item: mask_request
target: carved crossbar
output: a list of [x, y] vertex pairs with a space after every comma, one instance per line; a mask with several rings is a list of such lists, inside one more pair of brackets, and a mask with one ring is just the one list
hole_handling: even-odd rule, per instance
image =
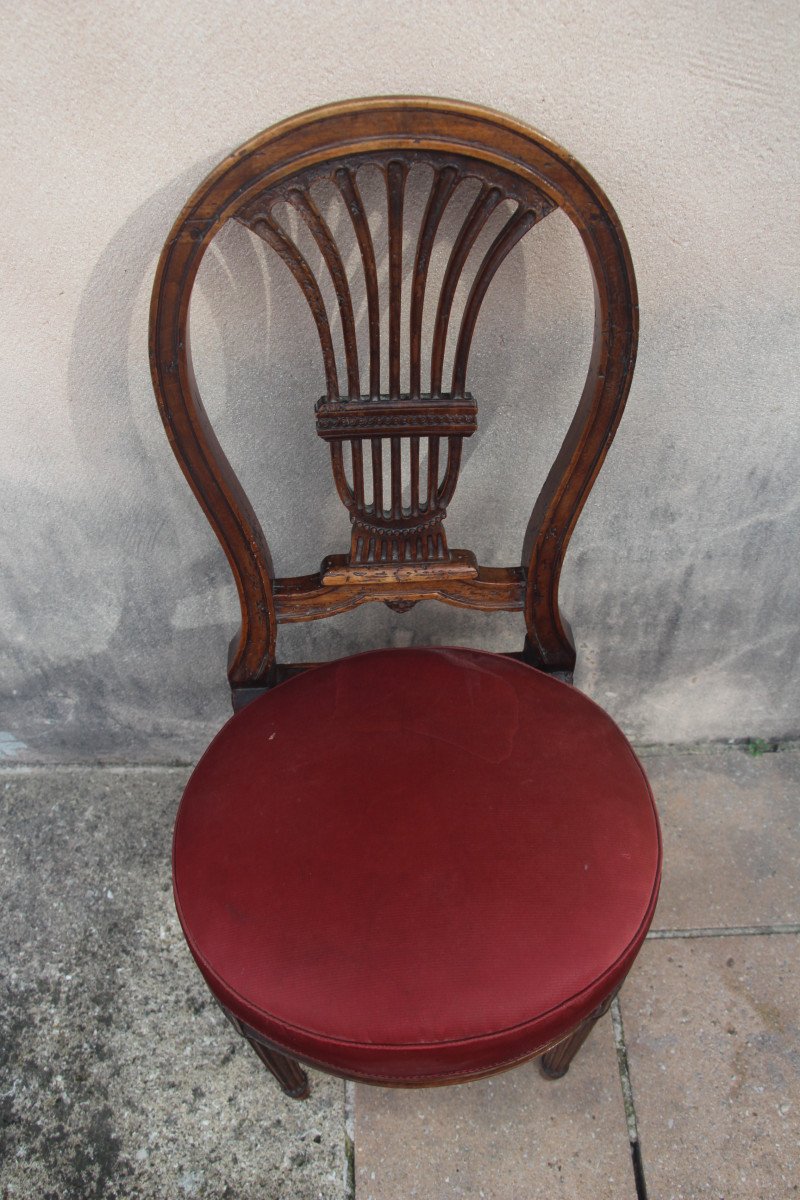
[[[394, 400], [389, 397], [327, 400], [324, 396], [316, 405], [316, 426], [319, 436], [330, 443], [334, 477], [340, 497], [350, 513], [352, 525], [351, 548], [345, 570], [329, 566], [323, 574], [324, 585], [353, 582], [352, 567], [414, 563], [447, 578], [476, 576], [476, 569], [449, 554], [443, 523], [458, 480], [462, 439], [477, 430], [477, 406], [470, 394], [463, 398], [404, 395]], [[365, 493], [364, 452], [371, 457], [372, 496]], [[426, 444], [427, 471], [420, 479], [420, 441]], [[389, 443], [389, 481], [384, 481], [383, 444]], [[344, 463], [345, 448], [350, 450], [353, 482], [348, 481]], [[444, 474], [440, 474], [440, 442], [447, 446]], [[403, 476], [403, 442], [408, 452], [408, 479]], [[404, 484], [408, 485], [408, 504], [403, 503]], [[392, 577], [382, 570], [381, 583]], [[368, 582], [370, 573], [361, 571], [361, 577]]]
[[[484, 611], [523, 610], [527, 632], [522, 657], [546, 671], [570, 674], [575, 663], [574, 644], [557, 602], [560, 571], [570, 536], [616, 430], [630, 386], [638, 332], [637, 290], [626, 242], [613, 208], [589, 173], [560, 147], [523, 123], [472, 104], [415, 97], [389, 97], [334, 104], [290, 119], [265, 131], [226, 158], [189, 199], [164, 248], [155, 281], [151, 314], [151, 364], [156, 395], [173, 448], [228, 557], [240, 595], [243, 624], [232, 644], [228, 672], [234, 694], [252, 695], [286, 673], [276, 666], [275, 642], [278, 623], [316, 619], [377, 599], [402, 612], [424, 598]], [[210, 428], [197, 387], [189, 352], [188, 318], [190, 294], [203, 254], [221, 225], [235, 219], [273, 248], [303, 291], [319, 338], [326, 393], [316, 406], [316, 431], [330, 446], [335, 483], [351, 521], [350, 550], [329, 555], [318, 571], [300, 577], [277, 577], [260, 523]], [[559, 206], [576, 227], [588, 255], [595, 291], [594, 343], [583, 393], [561, 448], [533, 507], [519, 561], [501, 569], [479, 566], [470, 550], [449, 550], [443, 523], [458, 480], [462, 441], [477, 430], [476, 405], [466, 389], [469, 355], [483, 299], [502, 262], [525, 235]], [[355, 239], [366, 301], [367, 370], [359, 359], [356, 314], [351, 288], [352, 256], [344, 256], [317, 190], [324, 185], [338, 196]], [[389, 282], [381, 295], [379, 262], [359, 178], [365, 166], [381, 173], [385, 190]], [[403, 267], [404, 206], [410, 172], [424, 164], [430, 181], [406, 289]], [[443, 218], [466, 186], [472, 189], [434, 296], [428, 269]], [[427, 303], [432, 322], [427, 388], [423, 388], [423, 314]], [[470, 257], [478, 257], [457, 322], [454, 318], [456, 293]], [[319, 255], [318, 270], [287, 221], [289, 211]], [[404, 304], [408, 315], [408, 384], [401, 377]], [[333, 286], [333, 306], [326, 307], [320, 269]], [[343, 356], [336, 356], [332, 314], [340, 324]], [[444, 379], [446, 346], [453, 346], [449, 391]], [[386, 311], [388, 335], [383, 345], [381, 318]], [[480, 241], [491, 220], [497, 232]], [[381, 392], [382, 368], [389, 388]]]

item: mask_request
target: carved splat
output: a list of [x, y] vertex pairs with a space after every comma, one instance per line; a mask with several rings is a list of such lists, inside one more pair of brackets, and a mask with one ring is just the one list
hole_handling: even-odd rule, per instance
[[[477, 430], [477, 404], [465, 389], [468, 357], [481, 302], [499, 265], [524, 234], [556, 206], [538, 189], [501, 170], [480, 168], [466, 158], [408, 151], [401, 155], [366, 155], [330, 163], [257, 195], [236, 218], [265, 240], [282, 259], [299, 283], [317, 326], [326, 380], [326, 393], [316, 405], [316, 432], [329, 443], [335, 484], [352, 522], [350, 552], [327, 558], [321, 572], [321, 585], [372, 584], [423, 578], [448, 580], [477, 578], [478, 566], [472, 553], [449, 550], [443, 522], [458, 481], [462, 441]], [[368, 392], [362, 394], [351, 283], [341, 250], [311, 191], [324, 179], [335, 186], [348, 211], [359, 248], [368, 308], [370, 359]], [[442, 216], [462, 185], [476, 179], [479, 187], [452, 246], [438, 296], [430, 358], [430, 392], [422, 392], [422, 322], [430, 262]], [[433, 166], [430, 190], [419, 230], [410, 290], [409, 392], [401, 393], [402, 246], [405, 191], [411, 166], [420, 161]], [[357, 174], [366, 166], [380, 168], [385, 181], [388, 234], [388, 394], [381, 395], [380, 296], [375, 248]], [[275, 214], [285, 204], [298, 213], [317, 246], [335, 291], [343, 337], [348, 392], [341, 396], [333, 338], [320, 283], [298, 245]], [[450, 392], [442, 392], [443, 362], [456, 290], [473, 247], [496, 208], [509, 199], [515, 205], [478, 267], [458, 332]], [[371, 492], [365, 493], [365, 457], [369, 460]], [[384, 469], [384, 442], [389, 445], [388, 470]]]
[[[339, 495], [349, 511], [352, 523], [351, 548], [344, 568], [329, 567], [323, 575], [323, 583], [346, 582], [370, 578], [369, 567], [379, 570], [383, 579], [402, 578], [404, 569], [412, 563], [417, 571], [430, 571], [450, 577], [475, 577], [478, 568], [449, 553], [443, 522], [458, 479], [462, 439], [476, 431], [477, 406], [470, 395], [456, 401], [451, 397], [388, 397], [320, 400], [316, 407], [317, 433], [330, 443], [334, 475]], [[372, 498], [365, 495], [363, 461], [365, 452], [372, 456]], [[390, 479], [384, 480], [383, 442], [390, 444]], [[427, 443], [427, 471], [420, 479], [420, 442]], [[346, 447], [352, 458], [352, 483], [348, 482], [344, 464]], [[408, 481], [404, 480], [402, 442], [408, 446]], [[446, 465], [443, 476], [439, 470], [441, 442], [446, 445]], [[410, 497], [408, 505], [403, 504], [404, 483], [408, 482]]]
[[[223, 161], [188, 201], [162, 253], [154, 288], [151, 327], [151, 360], [155, 390], [174, 450], [228, 557], [242, 601], [242, 627], [230, 650], [229, 677], [234, 694], [248, 698], [295, 668], [275, 666], [276, 625], [331, 615], [370, 601], [383, 601], [401, 613], [423, 598], [488, 611], [523, 611], [527, 630], [523, 658], [546, 671], [570, 674], [576, 658], [571, 633], [558, 608], [558, 581], [569, 538], [616, 430], [630, 386], [639, 327], [635, 283], [625, 236], [604, 194], [587, 172], [561, 148], [520, 122], [470, 104], [411, 96], [335, 104], [285, 121], [253, 139]], [[315, 411], [317, 433], [329, 444], [336, 487], [352, 521], [349, 550], [328, 556], [319, 571], [297, 577], [276, 577], [261, 527], [209, 425], [192, 371], [187, 325], [191, 290], [203, 253], [223, 222], [239, 220], [274, 249], [299, 283], [317, 328], [326, 390]], [[449, 549], [443, 524], [458, 481], [463, 439], [477, 433], [477, 405], [467, 390], [468, 362], [483, 299], [502, 261], [530, 229], [560, 205], [584, 242], [595, 285], [595, 338], [586, 382], [572, 423], [532, 511], [519, 561], [503, 568], [483, 568], [469, 551]], [[366, 300], [368, 363], [360, 362], [350, 266], [314, 193], [322, 182], [335, 189], [350, 217]], [[389, 276], [384, 289], [358, 174], [368, 165], [381, 171], [385, 183]], [[430, 187], [419, 228], [407, 294], [403, 294], [403, 233], [409, 173], [420, 162], [430, 168]], [[429, 265], [444, 214], [467, 182], [473, 194], [448, 256], [436, 294], [429, 295]], [[332, 283], [344, 349], [339, 363], [323, 285], [282, 216], [289, 207], [315, 244], [322, 272]], [[456, 327], [454, 303], [460, 281], [489, 220], [506, 216], [477, 265]], [[408, 309], [408, 380], [403, 388], [403, 305]], [[433, 315], [430, 347], [423, 348], [423, 310]], [[444, 380], [447, 345], [454, 346], [451, 377]], [[382, 345], [381, 313], [388, 310], [388, 337]], [[430, 362], [430, 378], [423, 380], [423, 359]], [[381, 393], [382, 364], [389, 389]]]

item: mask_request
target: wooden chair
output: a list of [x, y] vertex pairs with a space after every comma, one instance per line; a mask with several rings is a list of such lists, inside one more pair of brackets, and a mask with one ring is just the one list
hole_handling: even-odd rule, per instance
[[[628, 248], [616, 214], [588, 172], [557, 145], [520, 122], [471, 104], [422, 98], [392, 97], [335, 104], [283, 121], [234, 151], [199, 187], [181, 212], [161, 255], [152, 300], [151, 359], [155, 392], [174, 452], [228, 557], [241, 600], [242, 622], [227, 665], [235, 714], [215, 738], [191, 777], [178, 812], [174, 844], [174, 896], [189, 947], [214, 996], [290, 1097], [308, 1094], [302, 1063], [345, 1077], [396, 1087], [461, 1082], [490, 1074], [539, 1055], [548, 1076], [559, 1077], [619, 988], [645, 937], [656, 903], [662, 859], [658, 822], [647, 779], [624, 735], [601, 709], [570, 686], [576, 651], [558, 604], [559, 574], [569, 538], [614, 435], [630, 385], [637, 339], [637, 298]], [[319, 336], [326, 390], [314, 409], [317, 433], [329, 445], [336, 488], [350, 519], [350, 549], [325, 557], [320, 570], [300, 577], [276, 577], [263, 531], [209, 425], [193, 374], [187, 325], [190, 294], [203, 254], [224, 222], [237, 220], [275, 249], [302, 289]], [[466, 387], [470, 348], [483, 298], [499, 265], [525, 234], [558, 207], [574, 222], [589, 258], [595, 290], [594, 344], [586, 383], [572, 423], [533, 509], [519, 562], [501, 569], [482, 567], [469, 550], [449, 548], [444, 521], [458, 481], [462, 442], [479, 431], [479, 406]], [[315, 620], [379, 600], [401, 613], [423, 599], [484, 611], [520, 611], [527, 631], [522, 650], [504, 655], [448, 647], [388, 649], [321, 664], [280, 664], [276, 659], [276, 629], [283, 622]], [[324, 181], [338, 191], [349, 215], [366, 293], [369, 363], [359, 362], [356, 317], [344, 258], [314, 190]], [[388, 346], [382, 343], [380, 272], [359, 178], [367, 164], [385, 179], [388, 238]], [[431, 185], [419, 230], [408, 295], [403, 295], [402, 235], [406, 176], [418, 162], [431, 167]], [[469, 180], [476, 193], [444, 268], [438, 297], [425, 293], [429, 262], [442, 217], [457, 190]], [[449, 327], [456, 285], [480, 231], [504, 200], [512, 210], [478, 264], [457, 329]], [[280, 213], [287, 204], [298, 214], [336, 291], [327, 312], [320, 282]], [[423, 389], [423, 305], [434, 313], [429, 382]], [[401, 304], [409, 309], [408, 387], [402, 387]], [[456, 339], [451, 381], [443, 373], [447, 337]], [[334, 351], [335, 307], [345, 348], [343, 365]], [[388, 393], [381, 390], [382, 354], [388, 362]]]

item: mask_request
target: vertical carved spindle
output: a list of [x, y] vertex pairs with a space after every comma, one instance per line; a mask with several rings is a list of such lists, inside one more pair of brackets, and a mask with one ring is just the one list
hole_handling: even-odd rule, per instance
[[370, 357], [369, 384], [370, 399], [378, 399], [380, 392], [380, 303], [374, 246], [362, 199], [355, 178], [349, 169], [341, 168], [335, 172], [335, 178], [350, 215], [358, 242], [364, 272], [368, 311]]
[[351, 447], [353, 478], [353, 491], [355, 499], [356, 508], [358, 512], [363, 512], [365, 505], [363, 459], [362, 443], [361, 439], [353, 439], [350, 443]]
[[399, 519], [402, 514], [402, 476], [401, 453], [401, 437], [392, 437], [390, 441], [391, 445], [391, 514], [394, 519]]
[[334, 286], [341, 316], [349, 396], [354, 399], [360, 394], [360, 386], [357, 345], [352, 300], [346, 271], [339, 250], [328, 225], [308, 191], [295, 188], [288, 191], [287, 200], [298, 211], [305, 222], [320, 250]]
[[400, 397], [400, 341], [402, 265], [403, 202], [408, 166], [403, 162], [393, 161], [388, 164], [387, 175], [388, 236], [389, 246], [389, 395], [392, 400]]
[[409, 441], [410, 475], [410, 505], [412, 514], [418, 516], [420, 512], [419, 483], [420, 436], [412, 436]]
[[373, 503], [375, 516], [381, 516], [383, 512], [383, 464], [381, 439], [374, 436], [371, 440], [372, 471], [373, 483]]
[[441, 289], [436, 315], [431, 362], [431, 394], [436, 397], [440, 397], [444, 355], [450, 315], [455, 292], [465, 263], [471, 249], [489, 217], [503, 198], [500, 189], [483, 183], [475, 199], [452, 248]]
[[305, 296], [318, 330], [324, 362], [327, 395], [330, 400], [339, 395], [337, 370], [330, 327], [324, 302], [318, 283], [305, 258], [271, 216], [261, 213], [248, 226], [275, 250], [293, 274]]
[[487, 251], [473, 281], [462, 317], [454, 359], [452, 382], [452, 393], [454, 397], [463, 398], [466, 383], [466, 371], [473, 333], [483, 299], [495, 273], [510, 251], [539, 219], [539, 214], [532, 209], [526, 209], [520, 205], [498, 234]]
[[435, 174], [432, 189], [428, 199], [418, 238], [411, 288], [410, 327], [410, 393], [412, 398], [419, 399], [421, 392], [421, 333], [427, 275], [434, 241], [442, 215], [460, 179], [458, 172], [455, 167], [449, 166]]
[[428, 439], [428, 485], [427, 508], [429, 512], [435, 508], [438, 490], [439, 464], [439, 436], [432, 435]]

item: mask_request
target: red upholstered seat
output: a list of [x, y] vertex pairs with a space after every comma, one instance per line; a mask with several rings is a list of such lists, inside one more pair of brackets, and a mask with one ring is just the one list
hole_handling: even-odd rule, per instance
[[578, 691], [512, 659], [471, 649], [388, 649], [337, 661], [293, 678], [236, 714], [217, 736], [191, 777], [178, 813], [174, 845], [174, 894], [189, 945], [212, 991], [234, 1015], [288, 1053], [349, 1076], [388, 1082], [445, 1081], [511, 1064], [564, 1037], [617, 987], [637, 954], [654, 910], [660, 875], [660, 834], [650, 788], [630, 745], [610, 717]]

